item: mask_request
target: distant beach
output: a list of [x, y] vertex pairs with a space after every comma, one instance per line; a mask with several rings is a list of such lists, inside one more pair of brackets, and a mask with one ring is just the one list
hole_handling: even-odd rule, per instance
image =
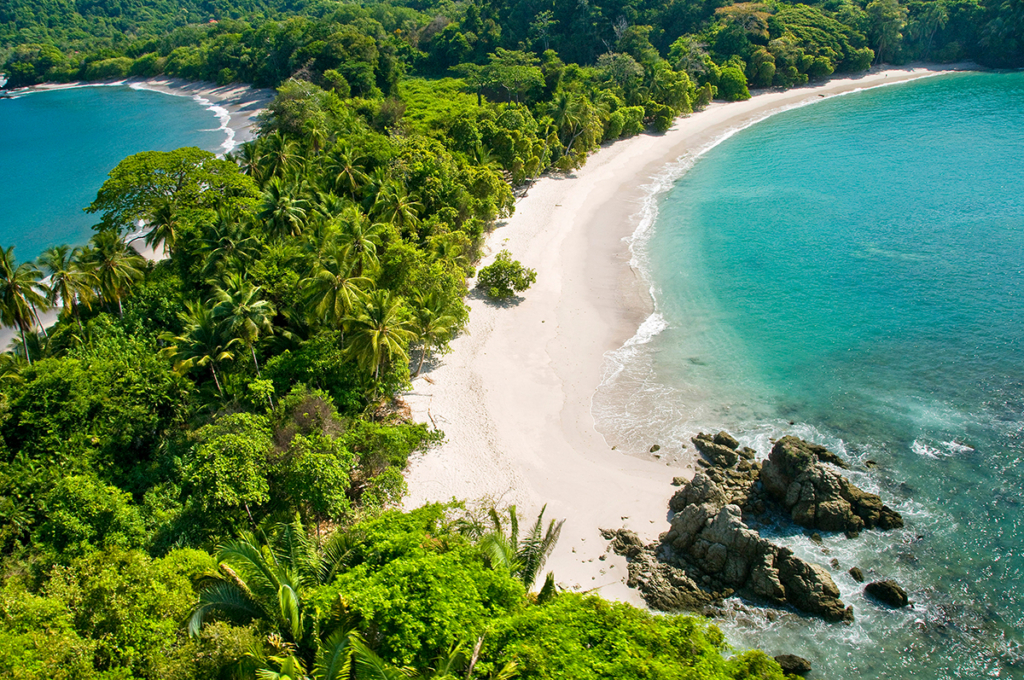
[[467, 332], [452, 342], [452, 352], [422, 374], [405, 397], [416, 419], [446, 432], [446, 442], [411, 462], [406, 508], [454, 498], [518, 504], [522, 516], [532, 517], [547, 503], [546, 518], [567, 519], [560, 540], [548, 564], [560, 585], [580, 592], [598, 588], [603, 596], [643, 605], [642, 600], [626, 586], [626, 560], [609, 553], [598, 529], [627, 527], [649, 542], [666, 529], [666, 507], [673, 477], [692, 477], [691, 461], [676, 455], [671, 463], [633, 451], [613, 450], [595, 429], [590, 405], [605, 370], [605, 355], [633, 339], [653, 311], [648, 285], [631, 265], [630, 244], [635, 232], [650, 225], [657, 193], [671, 186], [673, 164], [699, 155], [733, 133], [781, 111], [848, 93], [972, 67], [959, 65], [882, 70], [790, 90], [760, 92], [744, 102], [717, 103], [679, 120], [664, 135], [646, 134], [604, 146], [574, 173], [541, 177], [518, 203], [515, 214], [489, 234], [483, 266], [503, 247], [538, 273], [536, 284], [513, 304], [496, 305], [474, 294], [469, 301], [472, 311]]
[[222, 153], [230, 152], [237, 145], [254, 139], [256, 135], [256, 117], [272, 101], [277, 93], [271, 89], [262, 89], [243, 84], [217, 85], [213, 83], [188, 81], [181, 78], [157, 77], [153, 78], [133, 78], [99, 83], [83, 82], [40, 84], [27, 90], [42, 91], [80, 87], [126, 85], [135, 89], [146, 90], [177, 96], [187, 96], [208, 107], [217, 116], [226, 135]]

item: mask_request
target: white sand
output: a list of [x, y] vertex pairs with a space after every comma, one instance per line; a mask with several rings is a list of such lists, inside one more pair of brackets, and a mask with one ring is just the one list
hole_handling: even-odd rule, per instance
[[254, 139], [256, 134], [256, 117], [277, 94], [274, 90], [257, 88], [243, 84], [232, 84], [221, 86], [207, 82], [196, 82], [170, 77], [130, 78], [121, 80], [96, 82], [47, 83], [15, 91], [42, 91], [83, 87], [126, 85], [136, 89], [147, 90], [177, 96], [187, 96], [212, 109], [220, 121], [227, 138], [221, 149], [226, 152], [238, 144]]
[[567, 177], [542, 177], [518, 204], [515, 215], [489, 235], [482, 264], [488, 264], [499, 249], [508, 248], [515, 258], [538, 271], [537, 283], [513, 306], [500, 307], [474, 296], [467, 333], [452, 341], [452, 351], [416, 381], [406, 399], [416, 419], [444, 430], [447, 442], [412, 461], [408, 474], [408, 509], [433, 501], [489, 499], [501, 504], [514, 503], [531, 519], [545, 502], [548, 518], [566, 518], [562, 536], [547, 565], [562, 586], [580, 590], [599, 588], [602, 596], [643, 604], [638, 595], [625, 586], [626, 560], [613, 554], [599, 561], [607, 546], [597, 529], [627, 527], [649, 542], [665, 531], [672, 476], [690, 477], [693, 471], [611, 449], [595, 428], [590, 402], [602, 378], [604, 355], [631, 338], [652, 309], [647, 286], [630, 267], [627, 238], [635, 231], [647, 184], [669, 164], [727, 134], [780, 110], [859, 89], [918, 78], [936, 72], [926, 68], [881, 71], [794, 90], [763, 92], [744, 102], [711, 105], [706, 110], [679, 120], [665, 135], [646, 134], [601, 148], [580, 170]]
[[276, 91], [269, 89], [259, 89], [247, 85], [235, 84], [220, 86], [211, 83], [186, 81], [181, 79], [161, 77], [145, 79], [130, 79], [124, 82], [135, 88], [155, 91], [178, 96], [189, 96], [209, 106], [215, 107], [214, 111], [220, 119], [228, 138], [224, 146], [224, 151], [230, 151], [233, 146], [254, 139], [256, 134], [256, 116], [276, 97]]

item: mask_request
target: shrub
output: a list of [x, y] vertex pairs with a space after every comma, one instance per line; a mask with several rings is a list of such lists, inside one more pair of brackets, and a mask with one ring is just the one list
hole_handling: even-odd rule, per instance
[[731, 66], [722, 69], [718, 89], [719, 96], [728, 101], [737, 101], [751, 98], [747, 86], [746, 77], [741, 69]]
[[522, 292], [528, 289], [536, 280], [536, 270], [524, 267], [519, 261], [513, 260], [508, 250], [502, 250], [498, 254], [494, 262], [480, 270], [476, 286], [485, 291], [491, 297], [497, 299], [505, 299], [511, 297], [517, 292]]

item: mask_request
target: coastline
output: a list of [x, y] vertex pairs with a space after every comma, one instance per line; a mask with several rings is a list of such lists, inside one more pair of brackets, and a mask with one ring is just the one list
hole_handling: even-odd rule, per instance
[[[114, 81], [98, 82], [47, 83], [13, 91], [12, 94], [86, 87], [126, 85], [133, 88], [158, 92], [169, 95], [190, 97], [213, 112], [220, 122], [226, 136], [220, 155], [230, 152], [236, 145], [254, 139], [256, 135], [256, 117], [276, 95], [275, 90], [254, 88], [248, 85], [236, 84], [221, 86], [206, 82], [195, 82], [174, 78], [157, 77], [153, 78], [132, 78]], [[156, 252], [140, 239], [131, 244], [146, 260], [157, 261], [165, 257], [164, 252]], [[0, 328], [0, 347], [8, 348], [14, 340], [21, 340], [15, 328]], [[58, 310], [50, 310], [38, 316], [45, 329], [57, 322]]]
[[273, 89], [262, 89], [238, 83], [221, 86], [208, 82], [197, 82], [168, 77], [139, 78], [135, 77], [113, 81], [94, 82], [46, 83], [11, 92], [20, 93], [87, 87], [125, 85], [135, 89], [152, 91], [169, 95], [190, 97], [213, 112], [219, 120], [227, 138], [222, 145], [221, 155], [230, 152], [236, 145], [256, 138], [256, 117], [277, 94]]
[[595, 426], [590, 403], [604, 376], [606, 355], [632, 339], [654, 310], [648, 285], [636, 268], [631, 245], [654, 220], [656, 195], [670, 186], [690, 161], [736, 132], [781, 111], [860, 90], [971, 68], [958, 65], [883, 70], [791, 90], [760, 92], [745, 102], [717, 103], [680, 120], [664, 135], [645, 134], [602, 147], [582, 168], [569, 175], [542, 177], [518, 203], [515, 215], [490, 233], [481, 265], [488, 264], [499, 249], [508, 248], [515, 258], [538, 271], [537, 283], [516, 303], [500, 306], [472, 294], [468, 332], [453, 341], [451, 354], [435, 361], [405, 396], [415, 419], [445, 431], [446, 441], [409, 464], [407, 508], [454, 498], [518, 505], [523, 521], [531, 521], [546, 502], [545, 519], [566, 519], [560, 540], [544, 569], [553, 570], [560, 586], [579, 591], [598, 589], [604, 597], [644, 606], [639, 596], [625, 585], [626, 559], [609, 553], [598, 529], [629, 528], [647, 542], [665, 529], [665, 504], [672, 491], [671, 478], [693, 476], [685, 457], [674, 464], [611, 449]]

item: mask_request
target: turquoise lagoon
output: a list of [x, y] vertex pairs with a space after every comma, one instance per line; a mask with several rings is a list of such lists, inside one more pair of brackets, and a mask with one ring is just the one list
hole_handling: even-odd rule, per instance
[[110, 170], [127, 155], [149, 150], [167, 151], [184, 146], [194, 146], [220, 153], [229, 137], [223, 127], [226, 112], [189, 97], [175, 96], [121, 85], [88, 87], [33, 92], [0, 100], [0, 246], [14, 245], [18, 260], [34, 259], [46, 247], [63, 243], [85, 244], [99, 216], [82, 212], [91, 203]]
[[[600, 428], [610, 443], [645, 451], [653, 442], [676, 452], [694, 431], [728, 429], [766, 456], [771, 439], [790, 432], [830, 446], [853, 463], [852, 479], [904, 513], [907, 529], [890, 533], [866, 532], [858, 539], [827, 535], [821, 547], [793, 528], [777, 527], [772, 538], [828, 568], [855, 612], [854, 625], [826, 624], [792, 614], [776, 618], [765, 609], [736, 602], [721, 624], [732, 644], [808, 657], [820, 679], [1024, 677], [1024, 73], [949, 74], [840, 96], [776, 115], [725, 139], [698, 159], [683, 159], [652, 188], [653, 224], [638, 231], [633, 246], [637, 262], [650, 280], [657, 310], [626, 346], [611, 354], [607, 377], [593, 404]], [[857, 565], [870, 579], [894, 578], [907, 588], [914, 607], [891, 611], [868, 600], [846, 571]]]

